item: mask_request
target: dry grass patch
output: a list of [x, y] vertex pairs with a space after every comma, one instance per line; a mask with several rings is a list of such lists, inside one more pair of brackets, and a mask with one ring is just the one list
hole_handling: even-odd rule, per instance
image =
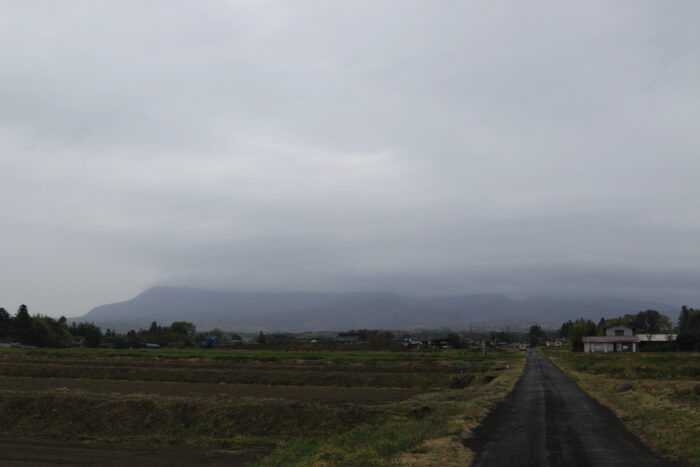
[[430, 439], [415, 448], [396, 457], [391, 465], [408, 466], [458, 466], [470, 465], [474, 458], [474, 452], [463, 445], [463, 441], [471, 436], [473, 431], [481, 422], [493, 407], [503, 400], [513, 389], [524, 369], [526, 360], [522, 357], [509, 362], [509, 370], [501, 371], [495, 378], [490, 374], [482, 375], [470, 386], [464, 390], [434, 395], [418, 396], [414, 399], [421, 399], [428, 400], [432, 397], [441, 401], [453, 410], [453, 414], [448, 421], [448, 429], [451, 436]]
[[393, 465], [405, 467], [439, 466], [452, 467], [459, 467], [470, 465], [473, 460], [473, 453], [462, 445], [461, 441], [451, 437], [444, 437], [427, 441], [410, 452], [402, 454], [393, 462]]

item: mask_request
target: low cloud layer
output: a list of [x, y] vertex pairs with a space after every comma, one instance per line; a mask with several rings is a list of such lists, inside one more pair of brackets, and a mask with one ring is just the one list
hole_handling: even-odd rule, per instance
[[0, 230], [0, 305], [12, 309], [25, 302], [34, 313], [80, 315], [99, 304], [128, 298], [154, 284], [180, 284], [243, 290], [383, 290], [419, 294], [500, 292], [512, 295], [619, 295], [700, 306], [700, 216], [700, 131], [700, 5], [696, 2], [529, 2], [321, 2], [0, 2]]

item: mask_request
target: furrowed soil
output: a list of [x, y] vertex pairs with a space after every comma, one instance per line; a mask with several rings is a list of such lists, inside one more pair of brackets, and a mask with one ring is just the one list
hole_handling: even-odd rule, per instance
[[0, 360], [0, 376], [25, 376], [37, 378], [69, 378], [207, 383], [253, 384], [307, 386], [372, 387], [416, 388], [423, 389], [448, 386], [457, 373], [465, 369], [449, 361], [443, 362], [388, 362], [383, 364], [372, 361], [345, 362], [303, 361], [292, 363], [274, 361], [270, 362], [256, 361], [233, 362], [189, 361], [168, 360], [146, 361], [114, 359], [27, 358], [12, 354]]
[[242, 465], [248, 463], [306, 465], [317, 455], [317, 465], [356, 464], [388, 465], [400, 453], [453, 432], [457, 442], [466, 424], [453, 422], [457, 413], [473, 422], [483, 415], [495, 400], [491, 396], [507, 389], [499, 377], [517, 378], [518, 365], [508, 365], [504, 357], [514, 362], [522, 357], [517, 353], [496, 353], [485, 359], [471, 351], [394, 352], [382, 351], [286, 351], [270, 349], [257, 351], [162, 350], [155, 352], [142, 351], [20, 350], [0, 351], [0, 465], [95, 465], [130, 465], [147, 462], [154, 465]]
[[22, 391], [83, 392], [126, 394], [148, 394], [170, 396], [204, 397], [208, 396], [265, 399], [287, 399], [307, 401], [348, 402], [374, 403], [393, 402], [405, 400], [420, 392], [415, 390], [384, 388], [350, 388], [302, 386], [268, 386], [252, 384], [222, 384], [157, 382], [146, 381], [73, 379], [61, 378], [45, 378], [11, 377], [0, 376], [0, 391]]
[[147, 464], [151, 467], [163, 467], [176, 465], [217, 466], [245, 465], [263, 458], [270, 450], [251, 450], [239, 453], [232, 451], [207, 449], [188, 446], [141, 447], [110, 443], [71, 443], [51, 441], [21, 440], [0, 439], [1, 464], [6, 467], [49, 466], [60, 465], [126, 467]]

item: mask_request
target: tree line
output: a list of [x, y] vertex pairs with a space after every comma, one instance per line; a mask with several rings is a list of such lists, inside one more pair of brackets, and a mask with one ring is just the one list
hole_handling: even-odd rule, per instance
[[36, 315], [31, 316], [26, 305], [21, 304], [14, 316], [10, 315], [5, 308], [0, 308], [0, 338], [9, 338], [22, 344], [46, 347], [66, 347], [72, 345], [75, 336], [82, 336], [92, 343], [96, 335], [102, 335], [98, 327], [82, 323], [80, 327], [73, 324], [70, 328], [67, 324], [67, 320], [63, 316], [57, 320], [47, 316]]
[[[95, 323], [72, 323], [68, 326], [67, 319], [63, 316], [57, 319], [41, 315], [31, 315], [26, 305], [22, 304], [13, 316], [4, 308], [0, 307], [0, 340], [17, 342], [23, 345], [42, 347], [69, 347], [76, 346], [89, 347], [134, 348], [143, 347], [148, 343], [171, 347], [193, 347], [198, 342], [206, 339], [209, 334], [197, 333], [194, 324], [184, 321], [177, 321], [168, 326], [160, 326], [154, 321], [148, 329], [131, 330], [124, 334], [108, 329], [104, 332]], [[214, 333], [222, 331], [215, 330]]]
[[681, 310], [678, 321], [678, 335], [677, 340], [679, 347], [683, 350], [700, 350], [700, 309], [694, 309], [684, 305]]
[[[106, 346], [114, 348], [139, 348], [151, 343], [163, 347], [192, 347], [205, 340], [211, 335], [222, 337], [223, 331], [217, 330], [206, 333], [198, 333], [194, 324], [184, 321], [177, 321], [168, 326], [160, 326], [154, 321], [148, 329], [131, 330], [124, 334], [108, 329], [104, 332], [94, 323], [68, 323], [64, 315], [57, 319], [41, 315], [31, 315], [26, 305], [22, 304], [13, 316], [4, 308], [0, 307], [0, 340], [11, 340], [20, 344], [41, 347], [69, 347], [74, 346], [95, 347]], [[563, 323], [557, 333], [558, 337], [565, 338], [571, 343], [573, 350], [579, 351], [583, 350], [582, 336], [603, 335], [608, 326], [622, 324], [634, 329], [637, 334], [657, 334], [663, 332], [678, 332], [675, 344], [679, 350], [700, 350], [700, 309], [694, 309], [684, 305], [681, 309], [675, 328], [669, 318], [655, 310], [647, 310], [611, 319], [601, 318], [598, 323], [583, 318]], [[528, 336], [531, 345], [540, 345], [547, 335], [539, 326], [532, 326]], [[507, 333], [498, 333], [493, 336], [494, 341], [502, 341], [510, 342], [516, 335], [511, 336]], [[390, 333], [384, 336], [385, 331], [372, 331], [372, 338], [391, 337]], [[462, 339], [455, 335], [449, 335], [455, 338], [457, 348], [462, 347]], [[261, 333], [257, 340], [265, 341], [265, 336]]]

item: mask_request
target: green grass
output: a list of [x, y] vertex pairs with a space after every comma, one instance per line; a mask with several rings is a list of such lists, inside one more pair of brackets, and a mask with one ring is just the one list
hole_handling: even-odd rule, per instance
[[677, 352], [625, 353], [591, 353], [553, 352], [549, 351], [548, 355], [554, 356], [558, 359], [565, 362], [572, 370], [620, 378], [674, 379], [700, 379], [700, 354], [696, 353]]
[[258, 464], [262, 466], [295, 465], [312, 465], [320, 463], [335, 465], [385, 465], [389, 459], [398, 453], [414, 448], [427, 439], [446, 435], [449, 412], [445, 410], [434, 413], [420, 420], [416, 420], [405, 414], [393, 410], [386, 413], [347, 432], [322, 439], [303, 439], [294, 442], [270, 456]]

